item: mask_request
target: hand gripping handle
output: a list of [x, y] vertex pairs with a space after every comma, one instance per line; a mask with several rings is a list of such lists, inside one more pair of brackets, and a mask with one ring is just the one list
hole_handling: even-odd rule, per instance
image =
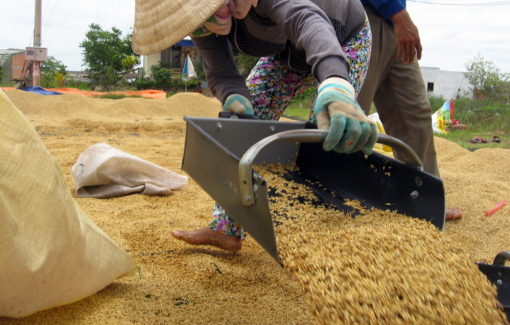
[[[329, 130], [305, 129], [300, 129], [281, 132], [265, 138], [256, 143], [246, 151], [241, 159], [238, 167], [240, 184], [240, 189], [243, 205], [248, 206], [252, 206], [256, 205], [256, 199], [254, 193], [252, 164], [255, 159], [261, 150], [273, 143], [284, 141], [306, 143], [318, 143], [323, 142]], [[377, 142], [399, 150], [400, 157], [404, 162], [412, 165], [419, 170], [423, 170], [423, 165], [416, 153], [405, 143], [395, 138], [385, 134], [378, 134], [378, 138]]]

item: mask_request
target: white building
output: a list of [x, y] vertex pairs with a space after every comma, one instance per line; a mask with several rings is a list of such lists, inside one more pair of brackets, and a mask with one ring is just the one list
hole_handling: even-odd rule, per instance
[[460, 96], [465, 97], [472, 97], [472, 90], [469, 88], [473, 88], [464, 74], [464, 72], [448, 71], [444, 71], [439, 68], [427, 67], [421, 67], [423, 77], [428, 94], [434, 96], [441, 96], [446, 99], [455, 99]]

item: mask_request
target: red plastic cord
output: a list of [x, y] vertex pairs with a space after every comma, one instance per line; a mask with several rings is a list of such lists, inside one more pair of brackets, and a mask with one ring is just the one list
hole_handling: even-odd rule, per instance
[[506, 200], [502, 200], [504, 201], [499, 202], [493, 209], [489, 210], [486, 212], [486, 216], [489, 216], [490, 215], [504, 206], [506, 202]]

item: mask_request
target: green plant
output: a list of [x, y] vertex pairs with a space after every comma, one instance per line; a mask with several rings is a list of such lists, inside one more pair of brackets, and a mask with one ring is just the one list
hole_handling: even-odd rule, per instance
[[41, 87], [46, 88], [57, 88], [58, 86], [57, 81], [56, 83], [55, 77], [53, 73], [44, 73], [40, 79], [40, 83]]
[[3, 84], [10, 85], [11, 85], [11, 75], [12, 59], [12, 55], [3, 54], [1, 55], [0, 56], [0, 84], [5, 85]]
[[168, 67], [163, 66], [160, 61], [159, 65], [155, 65], [151, 66], [151, 75], [154, 80], [156, 88], [161, 89], [167, 89], [171, 88], [172, 83], [171, 82], [171, 77], [170, 68]]
[[473, 92], [475, 96], [475, 99], [489, 99], [502, 102], [508, 102], [508, 94], [510, 91], [510, 73], [502, 73], [498, 67], [490, 60], [485, 60], [479, 53], [474, 59], [470, 61], [465, 65], [468, 72], [464, 73], [466, 77], [473, 86]]
[[1, 65], [0, 68], [0, 83], [4, 81], [3, 80], [7, 75], [7, 74], [3, 68], [2, 67]]
[[59, 88], [63, 88], [65, 84], [65, 82], [69, 75], [69, 73], [64, 73], [66, 74], [56, 71], [54, 71], [55, 79]]
[[0, 87], [13, 87], [15, 84], [16, 83], [8, 80], [3, 80], [1, 81], [0, 82]]
[[246, 79], [246, 78], [250, 73], [253, 67], [255, 66], [259, 59], [258, 57], [244, 56], [246, 55], [239, 54], [236, 58], [238, 68], [241, 73], [242, 77]]
[[[140, 62], [139, 57], [138, 57], [134, 55], [128, 55], [124, 54], [124, 57], [121, 62], [123, 67], [127, 73], [129, 73], [133, 71], [134, 66], [138, 65]], [[132, 80], [130, 83], [130, 86], [132, 86]]]
[[454, 118], [459, 120], [473, 130], [487, 131], [494, 130], [502, 130], [510, 133], [510, 109], [507, 105], [500, 102], [485, 99], [481, 100], [474, 100], [467, 98], [462, 98], [454, 101]]
[[90, 90], [89, 84], [85, 82], [79, 81], [79, 80], [75, 83], [77, 84], [77, 88], [81, 90]]
[[435, 112], [441, 108], [446, 101], [448, 99], [446, 99], [441, 96], [429, 96], [429, 100], [431, 107], [432, 112]]
[[199, 63], [201, 64], [196, 64], [194, 65], [195, 71], [197, 75], [197, 79], [200, 80], [204, 80], [206, 79], [205, 74], [204, 67], [203, 69], [203, 64]]
[[151, 89], [155, 89], [156, 87], [156, 82], [147, 78], [146, 78], [144, 79], [139, 79], [135, 81], [135, 85], [136, 89], [141, 90]]
[[66, 79], [66, 87], [71, 88], [78, 88], [79, 79], [77, 82], [71, 75], [67, 81]]

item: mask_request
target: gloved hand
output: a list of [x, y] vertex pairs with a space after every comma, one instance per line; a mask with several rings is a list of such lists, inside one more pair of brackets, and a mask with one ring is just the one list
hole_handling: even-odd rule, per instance
[[238, 94], [235, 94], [228, 96], [222, 109], [223, 112], [227, 112], [234, 113], [240, 115], [254, 115], [253, 107], [250, 100], [243, 96]]
[[351, 84], [345, 79], [335, 77], [324, 80], [319, 86], [317, 99], [315, 105], [315, 112], [319, 129], [328, 129], [329, 131], [323, 144], [323, 149], [327, 151], [333, 150], [340, 153], [349, 153], [361, 150], [366, 155], [370, 154], [377, 140], [377, 125], [368, 119], [363, 111], [355, 99], [355, 91]]

